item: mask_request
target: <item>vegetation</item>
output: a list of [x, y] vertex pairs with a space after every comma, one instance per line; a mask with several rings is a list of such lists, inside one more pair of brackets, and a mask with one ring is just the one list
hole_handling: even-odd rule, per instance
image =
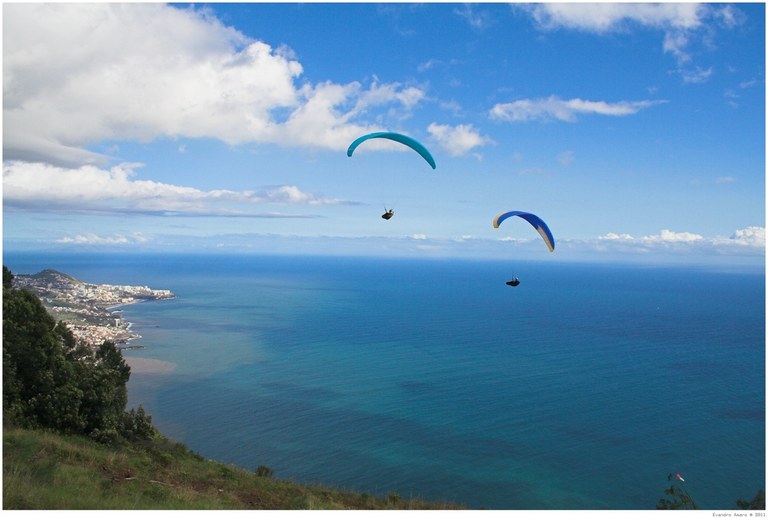
[[3, 500], [5, 509], [111, 509], [115, 510], [184, 509], [210, 510], [215, 509], [449, 509], [453, 506], [401, 499], [396, 493], [379, 499], [363, 493], [341, 491], [316, 485], [304, 485], [278, 480], [237, 467], [203, 459], [182, 445], [161, 437], [115, 447], [102, 444], [81, 436], [64, 435], [52, 432], [15, 428], [4, 430], [3, 467]]
[[[670, 487], [664, 490], [665, 498], [661, 498], [656, 505], [656, 509], [663, 510], [701, 510], [684, 487], [684, 479], [678, 474], [674, 474], [670, 473], [666, 479], [671, 483]], [[750, 501], [737, 500], [736, 505], [736, 509], [751, 510], [765, 510], [765, 493], [763, 489], [760, 489], [754, 498]]]
[[765, 492], [762, 488], [751, 501], [737, 500], [737, 508], [744, 510], [766, 510], [765, 499]]
[[6, 422], [29, 428], [55, 430], [69, 434], [80, 434], [104, 443], [150, 437], [155, 433], [150, 419], [140, 407], [137, 411], [125, 412], [127, 397], [126, 384], [130, 375], [130, 369], [113, 343], [105, 342], [95, 351], [82, 344], [78, 344], [66, 325], [53, 319], [36, 296], [30, 292], [12, 287], [12, 275], [4, 266], [3, 275], [3, 417]]
[[668, 498], [661, 498], [657, 504], [656, 508], [662, 510], [698, 510], [698, 507], [680, 482], [682, 482], [678, 475], [673, 475], [671, 472], [666, 479], [671, 482], [670, 488], [665, 489], [664, 493]]
[[130, 369], [113, 343], [105, 342], [95, 351], [77, 342], [65, 325], [52, 319], [34, 293], [12, 287], [13, 274], [3, 267], [3, 508], [8, 509], [448, 509], [456, 506], [401, 499], [395, 492], [384, 498], [273, 479], [273, 471], [265, 465], [258, 465], [254, 472], [208, 460], [159, 434], [143, 408], [125, 410]]

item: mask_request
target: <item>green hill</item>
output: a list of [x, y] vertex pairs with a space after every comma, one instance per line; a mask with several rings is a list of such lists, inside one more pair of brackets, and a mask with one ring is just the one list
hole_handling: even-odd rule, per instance
[[67, 274], [58, 271], [53, 269], [45, 269], [35, 274], [29, 275], [29, 277], [39, 280], [43, 281], [47, 281], [52, 283], [59, 282], [65, 282], [73, 284], [81, 284], [83, 282]]
[[403, 499], [393, 493], [385, 498], [377, 498], [370, 495], [272, 479], [266, 467], [250, 472], [238, 467], [204, 459], [180, 444], [162, 438], [117, 447], [102, 444], [81, 436], [67, 436], [55, 433], [11, 427], [3, 432], [3, 509], [110, 509], [114, 510], [183, 509], [205, 510], [254, 509], [294, 510], [299, 509], [457, 509], [455, 506]]

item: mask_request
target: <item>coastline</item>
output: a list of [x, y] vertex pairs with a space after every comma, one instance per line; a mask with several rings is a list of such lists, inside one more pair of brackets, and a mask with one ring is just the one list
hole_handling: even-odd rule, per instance
[[172, 294], [170, 296], [166, 296], [159, 298], [138, 298], [130, 301], [122, 302], [118, 304], [103, 308], [107, 311], [113, 312], [120, 312], [120, 308], [141, 303], [150, 302], [156, 302], [177, 299], [176, 295]]
[[122, 315], [122, 308], [128, 306], [146, 302], [157, 302], [167, 300], [173, 300], [177, 297], [174, 295], [160, 299], [137, 299], [112, 306], [103, 308], [117, 319], [119, 319], [125, 332], [129, 334], [127, 337], [123, 338], [116, 342], [116, 346], [122, 351], [144, 349], [144, 345], [131, 345], [132, 341], [142, 339], [141, 335], [132, 331], [133, 323], [124, 319]]
[[96, 348], [106, 340], [112, 341], [121, 349], [139, 349], [144, 347], [130, 345], [131, 341], [142, 338], [139, 334], [132, 331], [133, 324], [122, 319], [122, 312], [120, 308], [140, 302], [170, 300], [177, 298], [170, 290], [157, 290], [144, 286], [97, 284], [83, 282], [71, 276], [52, 269], [46, 269], [34, 274], [22, 274], [14, 276], [14, 285], [33, 291], [39, 298], [48, 311], [55, 319], [65, 322], [77, 339], [82, 341], [92, 348]]

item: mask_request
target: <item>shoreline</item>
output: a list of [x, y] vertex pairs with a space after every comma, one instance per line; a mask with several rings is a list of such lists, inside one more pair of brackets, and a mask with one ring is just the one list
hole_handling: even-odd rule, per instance
[[131, 341], [143, 339], [142, 335], [132, 331], [134, 323], [124, 319], [122, 315], [123, 311], [118, 308], [149, 302], [157, 302], [174, 300], [178, 297], [174, 295], [169, 297], [149, 299], [138, 299], [112, 306], [103, 308], [123, 323], [123, 328], [130, 336], [115, 343], [120, 351], [146, 349], [144, 345], [131, 345]]
[[174, 300], [178, 297], [174, 296], [155, 299], [139, 299], [109, 307], [103, 308], [107, 311], [121, 321], [125, 332], [130, 335], [126, 338], [116, 342], [116, 346], [122, 351], [146, 349], [144, 345], [131, 345], [131, 341], [143, 339], [142, 335], [132, 331], [134, 323], [124, 319], [120, 308], [141, 303], [150, 302], [157, 302], [169, 300]]
[[57, 320], [65, 322], [76, 338], [92, 348], [96, 348], [105, 341], [112, 341], [120, 349], [136, 349], [144, 347], [129, 345], [134, 340], [142, 338], [140, 334], [133, 331], [133, 323], [122, 319], [122, 307], [149, 301], [155, 302], [175, 299], [176, 295], [169, 290], [157, 290], [144, 286], [115, 285], [87, 283], [53, 269], [45, 269], [35, 274], [27, 275], [23, 274], [14, 276], [13, 281], [15, 286], [30, 290], [38, 296], [48, 312]]
[[174, 294], [173, 296], [158, 298], [138, 298], [133, 300], [129, 302], [124, 302], [113, 306], [105, 307], [103, 310], [113, 312], [121, 312], [120, 308], [132, 305], [148, 302], [158, 302], [170, 300], [174, 300], [177, 298]]

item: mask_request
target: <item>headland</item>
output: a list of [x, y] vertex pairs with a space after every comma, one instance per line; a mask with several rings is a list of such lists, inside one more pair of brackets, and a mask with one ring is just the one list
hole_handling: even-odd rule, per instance
[[175, 295], [170, 290], [158, 290], [143, 286], [97, 284], [87, 283], [52, 269], [47, 269], [32, 275], [15, 275], [13, 282], [14, 287], [26, 289], [37, 295], [47, 310], [55, 319], [65, 322], [77, 339], [92, 347], [97, 347], [106, 340], [112, 341], [120, 348], [130, 347], [127, 343], [141, 336], [131, 331], [131, 324], [124, 321], [117, 308], [121, 306], [144, 301], [174, 299]]

